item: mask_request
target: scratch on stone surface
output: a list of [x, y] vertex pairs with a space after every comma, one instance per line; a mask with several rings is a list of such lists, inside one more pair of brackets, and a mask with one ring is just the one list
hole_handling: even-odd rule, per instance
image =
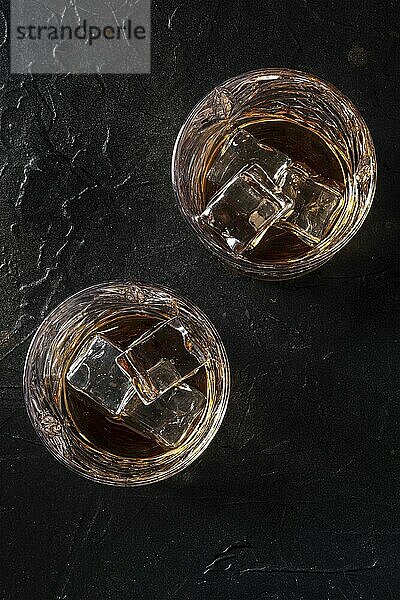
[[[50, 124], [46, 131], [48, 135], [51, 131], [53, 126], [57, 119], [57, 112], [55, 104], [52, 95], [47, 87], [44, 92], [40, 88], [36, 79], [32, 79], [32, 84], [41, 100], [42, 100], [44, 106], [46, 107], [50, 114]], [[44, 95], [47, 94], [48, 98]]]
[[[252, 545], [246, 540], [242, 541], [237, 541], [227, 546], [221, 553], [217, 555], [211, 563], [207, 565], [202, 574], [205, 575], [211, 571], [217, 570], [221, 570], [225, 571], [229, 570], [233, 566], [231, 561], [227, 566], [225, 563], [237, 557], [237, 553], [242, 550], [252, 548]], [[217, 568], [222, 564], [222, 569]]]
[[337, 588], [342, 597], [346, 600], [349, 600], [349, 598], [341, 588], [340, 586], [337, 586]]
[[249, 326], [250, 329], [255, 339], [258, 346], [262, 348], [262, 344], [261, 342], [258, 334], [257, 329], [255, 326], [254, 321], [251, 317], [249, 310], [246, 307], [245, 312], [245, 316], [248, 322]]
[[269, 318], [279, 323], [280, 321], [281, 320], [270, 313], [268, 312], [267, 311], [266, 316]]
[[19, 192], [15, 204], [16, 208], [19, 208], [21, 206], [24, 196], [25, 192], [25, 188], [28, 182], [30, 172], [34, 170], [36, 171], [40, 171], [36, 164], [37, 160], [37, 157], [33, 157], [25, 164], [24, 169], [23, 178], [19, 188]]
[[[252, 406], [254, 402], [253, 392], [256, 385], [258, 383], [265, 377], [269, 375], [269, 373], [261, 373], [256, 375], [252, 380], [250, 386], [248, 383], [250, 378], [248, 372], [249, 367], [247, 366], [244, 373], [243, 378], [243, 383], [241, 384], [241, 388], [246, 390], [246, 408], [241, 413], [237, 427], [232, 440], [232, 444], [235, 445], [238, 440], [244, 424], [250, 412]], [[240, 390], [237, 392], [240, 393]]]
[[177, 6], [169, 17], [168, 20], [168, 29], [171, 30], [172, 28], [172, 22], [179, 7], [180, 6]]
[[[118, 182], [114, 185], [114, 189], [116, 189], [123, 186], [127, 183], [130, 182], [131, 179], [136, 176], [136, 173], [128, 173], [122, 180]], [[146, 181], [135, 181], [135, 188], [139, 188], [147, 185], [153, 183], [149, 180], [144, 180]]]
[[110, 139], [110, 128], [111, 127], [107, 126], [106, 133], [106, 137], [104, 143], [103, 142], [102, 149], [103, 155], [107, 156], [108, 154], [108, 146]]
[[291, 574], [310, 574], [325, 575], [340, 574], [344, 575], [369, 571], [382, 568], [382, 565], [378, 565], [379, 560], [375, 560], [372, 564], [364, 566], [347, 566], [340, 568], [330, 568], [310, 567], [306, 568], [301, 567], [295, 568], [287, 566], [280, 566], [276, 567], [270, 566], [258, 566], [244, 569], [240, 571], [241, 575], [246, 574], [261, 573], [272, 574], [276, 573]]
[[186, 576], [183, 581], [178, 584], [174, 589], [169, 597], [172, 598], [176, 597], [176, 596], [184, 587], [189, 579], [189, 576]]
[[308, 483], [324, 482], [331, 478], [333, 478], [337, 475], [338, 475], [354, 462], [355, 458], [357, 457], [352, 457], [350, 460], [338, 468], [334, 470], [327, 473], [322, 477], [309, 479], [307, 482]]
[[37, 261], [37, 269], [40, 270], [42, 263], [43, 252], [46, 245], [46, 243], [50, 235], [50, 233], [52, 229], [52, 225], [51, 222], [48, 226], [45, 237], [42, 240], [40, 244], [39, 249]]
[[174, 62], [175, 70], [177, 67], [177, 53], [179, 46], [180, 45], [175, 45], [173, 50]]
[[19, 289], [20, 292], [23, 292], [29, 289], [31, 289], [37, 287], [41, 284], [47, 280], [49, 275], [52, 270], [53, 269], [49, 267], [45, 269], [45, 272], [43, 276], [26, 284], [21, 285]]
[[278, 473], [278, 472], [279, 471], [275, 470], [267, 473], [262, 473], [261, 472], [260, 477], [265, 477], [274, 475]]
[[385, 278], [388, 274], [388, 267], [383, 268], [376, 271], [367, 272], [359, 274], [351, 275], [344, 275], [324, 276], [320, 276], [321, 281], [327, 280], [338, 281], [343, 280], [356, 281], [360, 280], [362, 281], [370, 279], [376, 279], [381, 278], [381, 279]]
[[259, 452], [260, 454], [265, 453], [270, 455], [273, 454], [273, 451], [281, 447], [282, 446], [287, 444], [290, 443], [290, 440], [284, 440], [282, 441], [277, 443], [273, 446], [263, 449]]
[[[254, 439], [256, 435], [254, 432], [250, 437], [246, 440], [237, 448], [238, 452], [240, 452], [250, 444]], [[245, 459], [245, 457], [243, 457], [242, 460], [243, 462]]]
[[357, 595], [359, 599], [360, 600], [364, 600], [364, 597], [359, 591], [356, 587], [351, 580], [352, 579], [348, 579], [346, 580], [350, 586], [354, 591]]
[[355, 458], [356, 457], [352, 457], [347, 463], [340, 467], [331, 474], [335, 475], [338, 474], [344, 470], [354, 462]]
[[[203, 573], [204, 575], [208, 573], [209, 571], [213, 570], [218, 566], [219, 566], [221, 562], [224, 562], [228, 560], [234, 556], [235, 555], [229, 554], [226, 554], [219, 556], [212, 561], [209, 565], [207, 565]], [[228, 570], [231, 566], [231, 562], [227, 567], [223, 567], [223, 570]]]

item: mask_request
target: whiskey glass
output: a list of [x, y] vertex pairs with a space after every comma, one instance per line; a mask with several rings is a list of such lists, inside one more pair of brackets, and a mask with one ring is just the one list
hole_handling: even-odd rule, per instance
[[[172, 158], [172, 176], [173, 186], [181, 213], [203, 244], [229, 266], [246, 274], [269, 280], [282, 280], [300, 276], [318, 268], [329, 260], [352, 239], [363, 223], [370, 209], [376, 185], [376, 157], [371, 135], [362, 117], [351, 101], [332, 85], [314, 76], [299, 71], [275, 68], [259, 70], [233, 77], [213, 90], [199, 102], [188, 116], [177, 137]], [[327, 225], [324, 235], [310, 246], [290, 230], [277, 226], [269, 227], [255, 246], [242, 253], [235, 253], [224, 243], [221, 237], [200, 218], [216, 190], [209, 178], [209, 174], [226, 141], [236, 131], [251, 133], [260, 144], [266, 144], [330, 181], [341, 188], [340, 207]]]
[[[24, 370], [24, 392], [28, 414], [37, 433], [48, 450], [62, 463], [81, 475], [100, 483], [122, 486], [134, 486], [157, 482], [180, 472], [204, 452], [219, 428], [226, 410], [230, 387], [230, 374], [227, 356], [219, 335], [209, 320], [196, 306], [164, 287], [130, 282], [113, 282], [94, 286], [79, 292], [62, 302], [41, 324], [29, 348]], [[163, 447], [131, 430], [126, 428], [124, 422], [100, 411], [89, 399], [70, 386], [67, 375], [76, 355], [94, 335], [106, 335], [112, 343], [127, 347], [132, 336], [140, 335], [154, 323], [162, 323], [179, 314], [180, 327], [190, 334], [207, 357], [207, 361], [194, 377], [194, 384], [205, 398], [205, 404], [182, 442], [173, 447]]]

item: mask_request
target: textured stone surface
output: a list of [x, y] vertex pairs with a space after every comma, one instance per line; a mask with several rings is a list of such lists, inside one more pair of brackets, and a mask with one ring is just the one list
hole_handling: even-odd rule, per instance
[[[0, 143], [1, 202], [0, 219], [1, 397], [2, 579], [0, 596], [6, 600], [116, 600], [206, 600], [397, 599], [400, 588], [399, 561], [399, 446], [398, 359], [395, 308], [399, 290], [399, 165], [399, 19], [397, 3], [309, 1], [234, 2], [153, 0], [153, 72], [150, 76], [7, 77], [7, 45], [0, 47], [1, 118]], [[185, 117], [200, 98], [228, 77], [260, 67], [281, 65], [309, 71], [333, 82], [356, 103], [371, 129], [379, 158], [379, 182], [375, 203], [360, 233], [333, 261], [309, 277], [291, 282], [269, 284], [230, 274], [197, 240], [179, 214], [171, 189], [170, 162], [174, 140]], [[80, 288], [121, 277], [166, 284], [193, 301], [213, 319], [226, 346], [233, 373], [232, 397], [222, 428], [200, 460], [171, 481], [141, 489], [113, 489], [88, 482], [58, 464], [38, 440], [26, 416], [21, 389], [23, 363], [33, 331], [55, 305]], [[353, 47], [365, 49], [363, 62], [351, 60]]]

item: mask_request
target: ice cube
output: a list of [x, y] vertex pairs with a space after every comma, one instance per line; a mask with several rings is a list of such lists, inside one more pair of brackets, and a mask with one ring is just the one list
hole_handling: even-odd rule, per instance
[[152, 404], [145, 405], [137, 395], [125, 408], [121, 416], [126, 424], [139, 433], [155, 440], [161, 445], [172, 448], [178, 446], [191, 431], [196, 420], [204, 409], [206, 405], [206, 398], [199, 390], [185, 383], [181, 383], [180, 385], [172, 388], [166, 392]]
[[171, 387], [175, 386], [198, 371], [201, 366], [205, 364], [206, 358], [195, 341], [191, 337], [183, 325], [179, 317], [174, 317], [165, 321], [146, 332], [134, 341], [125, 352], [116, 359], [119, 365], [135, 383], [138, 394], [143, 403], [148, 404], [152, 403]]
[[277, 184], [285, 172], [292, 163], [291, 159], [281, 152], [266, 145], [260, 145], [255, 137], [244, 129], [236, 129], [226, 140], [207, 174], [207, 178], [216, 185], [222, 186], [245, 166], [254, 163], [259, 164]]
[[85, 343], [75, 358], [67, 373], [67, 381], [76, 389], [84, 393], [108, 412], [114, 415], [118, 415], [136, 392], [132, 382], [126, 373], [119, 366], [116, 361], [122, 351], [99, 335], [96, 335]]
[[294, 211], [277, 224], [278, 227], [287, 228], [304, 242], [311, 246], [320, 242], [334, 223], [341, 207], [343, 198], [343, 188], [336, 182], [322, 178], [300, 163], [295, 163], [289, 168], [281, 190], [294, 200]]
[[239, 254], [256, 245], [268, 227], [289, 214], [293, 207], [293, 201], [278, 188], [259, 164], [253, 164], [244, 167], [225, 184], [212, 198], [199, 218], [222, 237], [230, 249]]

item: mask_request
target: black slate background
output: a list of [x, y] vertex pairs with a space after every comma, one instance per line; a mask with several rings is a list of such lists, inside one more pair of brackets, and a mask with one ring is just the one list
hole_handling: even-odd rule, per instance
[[[399, 406], [397, 312], [399, 269], [399, 15], [397, 2], [301, 0], [269, 1], [201, 1], [153, 0], [153, 64], [150, 76], [9, 76], [4, 20], [0, 18], [0, 162], [1, 186], [0, 234], [1, 502], [1, 599], [133, 600], [137, 598], [159, 600], [315, 600], [396, 600], [400, 591]], [[372, 131], [379, 162], [379, 183], [373, 208], [361, 232], [334, 260], [313, 275], [292, 282], [266, 283], [231, 274], [203, 248], [180, 217], [171, 189], [170, 162], [174, 139], [189, 110], [208, 90], [232, 75], [268, 66], [286, 66], [312, 72], [334, 83], [357, 104]], [[124, 277], [169, 285], [198, 304], [217, 325], [231, 360], [233, 387], [228, 411], [220, 432], [202, 458], [182, 474], [162, 484], [140, 489], [114, 489], [87, 482], [58, 464], [39, 443], [26, 415], [21, 388], [23, 363], [33, 331], [52, 308], [76, 290], [96, 283]]]

